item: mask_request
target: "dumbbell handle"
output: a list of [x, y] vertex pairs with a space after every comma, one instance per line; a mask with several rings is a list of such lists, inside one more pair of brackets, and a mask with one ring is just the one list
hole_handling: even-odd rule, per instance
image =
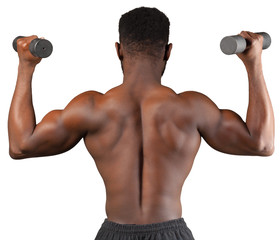
[[[234, 35], [232, 36], [227, 36], [222, 39], [220, 43], [220, 47], [222, 52], [227, 55], [240, 53], [244, 51], [246, 49], [247, 45], [246, 39], [239, 35]], [[271, 44], [271, 38], [269, 34], [265, 32], [257, 32], [256, 34], [262, 35], [263, 37], [263, 49], [267, 49]]]
[[[45, 58], [51, 55], [52, 51], [53, 51], [53, 47], [50, 41], [49, 41], [45, 39], [36, 38], [31, 41], [29, 45], [29, 50], [33, 56], [34, 55], [36, 57]], [[23, 36], [19, 36], [14, 39], [12, 44], [15, 51], [17, 51], [17, 40], [21, 38], [25, 38]]]

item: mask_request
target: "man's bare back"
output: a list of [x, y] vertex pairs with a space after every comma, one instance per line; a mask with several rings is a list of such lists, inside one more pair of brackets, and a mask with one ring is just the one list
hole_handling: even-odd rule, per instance
[[252, 47], [245, 53], [238, 55], [245, 65], [248, 74], [250, 94], [246, 123], [233, 111], [220, 109], [206, 96], [197, 92], [184, 92], [177, 94], [172, 89], [161, 85], [161, 76], [171, 52], [172, 45], [167, 45], [166, 50], [162, 52], [162, 57], [156, 62], [145, 56], [136, 57], [131, 59], [122, 44], [116, 43], [117, 54], [122, 63], [124, 74], [124, 83], [103, 94], [95, 91], [86, 92], [73, 99], [64, 110], [56, 110], [47, 114], [40, 123], [36, 124], [31, 93], [31, 81], [34, 70], [40, 59], [33, 57], [28, 50], [28, 45], [35, 36], [18, 40], [18, 52], [20, 60], [17, 84], [9, 115], [9, 130], [10, 154], [12, 158], [19, 159], [31, 157], [48, 156], [65, 152], [72, 148], [82, 139], [94, 160], [106, 186], [106, 212], [108, 220], [122, 224], [146, 224], [162, 222], [180, 218], [182, 214], [180, 196], [184, 182], [190, 172], [202, 138], [212, 147], [216, 150], [231, 154], [268, 156], [273, 153], [274, 127], [273, 111], [263, 77], [260, 57], [261, 51], [262, 39], [252, 33], [242, 32], [242, 36], [252, 43]]
[[159, 86], [146, 93], [142, 99], [137, 99], [121, 85], [103, 94], [91, 93], [94, 100], [94, 109], [92, 113], [100, 122], [100, 127], [97, 132], [85, 136], [85, 143], [95, 162], [105, 184], [107, 197], [106, 208], [108, 219], [119, 223], [145, 224], [179, 218], [182, 213], [180, 196], [183, 184], [190, 171], [200, 144], [200, 136], [193, 122], [191, 111], [185, 99], [167, 87]]

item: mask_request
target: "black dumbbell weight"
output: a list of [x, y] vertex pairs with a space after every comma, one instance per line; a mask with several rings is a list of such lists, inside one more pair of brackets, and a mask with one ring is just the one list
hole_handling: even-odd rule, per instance
[[[247, 46], [247, 42], [246, 41], [242, 36], [238, 35], [234, 35], [232, 36], [228, 36], [223, 38], [220, 43], [220, 47], [222, 52], [227, 55], [240, 53], [244, 51], [245, 50]], [[263, 37], [263, 49], [267, 49], [270, 45], [271, 43], [271, 39], [270, 35], [264, 32], [257, 32], [256, 34], [262, 35]]]
[[[37, 39], [34, 39], [30, 42], [29, 49], [32, 55], [33, 55], [36, 57], [42, 58], [46, 58], [50, 56], [53, 50], [53, 46], [52, 46], [51, 42], [45, 39], [35, 38]], [[13, 41], [13, 47], [16, 52], [17, 50], [17, 40], [21, 38], [23, 38], [23, 36], [17, 36]]]

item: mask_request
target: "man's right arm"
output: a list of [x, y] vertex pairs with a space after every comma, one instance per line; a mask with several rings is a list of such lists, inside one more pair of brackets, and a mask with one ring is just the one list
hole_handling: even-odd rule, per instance
[[219, 151], [231, 154], [244, 155], [249, 155], [270, 156], [274, 151], [274, 114], [262, 71], [261, 57], [262, 47], [262, 36], [249, 32], [241, 32], [240, 35], [247, 39], [250, 44], [248, 49], [243, 53], [237, 55], [243, 62], [247, 71], [249, 82], [249, 102], [246, 121], [245, 123], [238, 114], [230, 110], [220, 110], [209, 98], [202, 94], [194, 92], [190, 92], [185, 94], [193, 106], [194, 112], [194, 116], [197, 127], [200, 134], [210, 146]]

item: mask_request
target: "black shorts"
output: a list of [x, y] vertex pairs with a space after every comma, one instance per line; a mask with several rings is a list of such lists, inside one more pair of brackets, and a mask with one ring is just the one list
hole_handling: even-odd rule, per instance
[[110, 221], [106, 218], [97, 234], [95, 240], [194, 240], [191, 230], [187, 226], [183, 218], [176, 219], [158, 223], [146, 224], [141, 225], [131, 224], [121, 224]]

